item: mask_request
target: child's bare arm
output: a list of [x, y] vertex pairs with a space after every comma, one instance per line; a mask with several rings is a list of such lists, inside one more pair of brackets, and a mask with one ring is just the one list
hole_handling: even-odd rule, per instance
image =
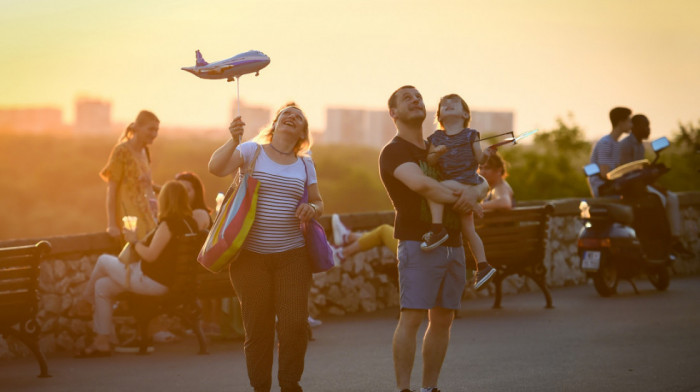
[[481, 146], [479, 141], [476, 141], [472, 143], [472, 148], [474, 156], [476, 159], [478, 164], [482, 164], [486, 162], [491, 154], [492, 154], [493, 150], [492, 148], [487, 148], [486, 150], [482, 150]]
[[433, 166], [437, 164], [439, 157], [444, 154], [447, 150], [446, 146], [444, 145], [440, 145], [436, 146], [431, 144], [429, 148], [427, 159], [428, 163]]

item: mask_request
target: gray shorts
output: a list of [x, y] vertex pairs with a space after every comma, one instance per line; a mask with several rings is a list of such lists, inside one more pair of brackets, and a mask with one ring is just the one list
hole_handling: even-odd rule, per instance
[[437, 307], [449, 309], [459, 309], [462, 295], [466, 282], [466, 276], [465, 255], [463, 247], [446, 247], [442, 246], [427, 252], [420, 249], [420, 241], [400, 241], [398, 247], [398, 260], [400, 303], [401, 309], [429, 309]]

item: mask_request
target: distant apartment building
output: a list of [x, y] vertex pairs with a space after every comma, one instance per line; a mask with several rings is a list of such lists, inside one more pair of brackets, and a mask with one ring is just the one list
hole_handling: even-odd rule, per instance
[[[323, 138], [323, 142], [327, 144], [340, 144], [363, 145], [379, 148], [383, 146], [395, 136], [396, 130], [394, 123], [387, 110], [376, 110], [341, 108], [326, 108], [326, 127]], [[426, 121], [423, 126], [424, 134], [430, 132], [433, 128], [430, 122]], [[434, 117], [434, 112], [428, 112], [429, 119]]]
[[39, 133], [63, 130], [62, 120], [62, 111], [56, 108], [42, 107], [37, 108], [16, 108], [0, 109], [0, 130], [7, 131]]
[[90, 98], [78, 98], [75, 103], [75, 117], [74, 132], [77, 134], [107, 134], [112, 131], [111, 114], [111, 102]]
[[[262, 129], [270, 125], [272, 121], [272, 113], [269, 107], [248, 105], [244, 102], [241, 102], [241, 111], [240, 109], [241, 116], [246, 125], [244, 131], [243, 140], [246, 141], [251, 139], [257, 135]], [[233, 117], [238, 116], [237, 106], [236, 102], [233, 103]]]
[[[326, 127], [323, 137], [323, 142], [327, 144], [350, 144], [370, 146], [376, 148], [381, 148], [396, 135], [396, 128], [387, 110], [376, 110], [341, 108], [326, 108]], [[514, 112], [472, 111], [472, 119], [470, 127], [477, 129], [483, 135], [489, 135], [513, 130]], [[426, 119], [423, 124], [423, 136], [427, 138], [436, 129], [435, 118], [435, 111], [427, 110]]]

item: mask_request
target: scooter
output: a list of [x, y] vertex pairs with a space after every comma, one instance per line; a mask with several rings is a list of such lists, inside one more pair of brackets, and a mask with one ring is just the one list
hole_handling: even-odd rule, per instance
[[[660, 291], [666, 290], [670, 284], [669, 268], [675, 259], [671, 251], [671, 236], [663, 205], [659, 196], [648, 191], [647, 187], [670, 170], [662, 163], [657, 163], [661, 151], [669, 147], [670, 143], [665, 136], [650, 143], [656, 156], [652, 163], [645, 159], [628, 163], [611, 171], [602, 179], [606, 182], [599, 187], [600, 198], [584, 201], [579, 205], [584, 226], [579, 233], [578, 248], [581, 269], [593, 280], [595, 288], [600, 296], [607, 297], [615, 294], [619, 280], [628, 280], [637, 294], [639, 293], [633, 279], [641, 275], [646, 275], [654, 287]], [[600, 169], [595, 163], [584, 166], [586, 176], [600, 176]]]

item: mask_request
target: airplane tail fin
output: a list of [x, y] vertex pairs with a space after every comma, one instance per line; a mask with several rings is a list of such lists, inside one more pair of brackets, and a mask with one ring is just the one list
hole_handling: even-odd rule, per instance
[[204, 66], [208, 65], [208, 62], [205, 61], [199, 50], [196, 50], [196, 66]]

